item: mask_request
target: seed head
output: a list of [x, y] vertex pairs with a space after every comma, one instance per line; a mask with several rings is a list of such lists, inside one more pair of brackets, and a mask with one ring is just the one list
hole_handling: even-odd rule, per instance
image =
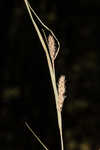
[[65, 97], [65, 88], [66, 90], [65, 85], [65, 76], [63, 75], [59, 78], [58, 85], [58, 107], [59, 111], [62, 111], [62, 109]]
[[55, 56], [55, 48], [56, 50], [55, 45], [55, 41], [52, 35], [49, 35], [48, 38], [48, 45], [50, 54], [52, 61], [53, 62], [54, 62]]

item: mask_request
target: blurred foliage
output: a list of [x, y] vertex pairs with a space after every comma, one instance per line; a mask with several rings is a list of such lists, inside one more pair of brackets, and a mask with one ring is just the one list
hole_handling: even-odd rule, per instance
[[[60, 149], [59, 135], [56, 116], [56, 111], [54, 97], [47, 64], [43, 50], [33, 26], [32, 25], [23, 0], [19, 1], [11, 0], [9, 4], [8, 0], [1, 0], [1, 7], [0, 11], [1, 25], [0, 23], [1, 39], [0, 72], [1, 76], [0, 93], [0, 149], [5, 150], [43, 149], [29, 132], [25, 126], [24, 122], [27, 121], [35, 132], [42, 140], [46, 144], [49, 149]], [[63, 117], [63, 129], [65, 149], [72, 150], [89, 150], [100, 149], [100, 102], [100, 87], [99, 89], [100, 81], [100, 44], [99, 40], [100, 28], [100, 17], [97, 17], [93, 12], [98, 12], [100, 6], [100, 2], [98, 1], [81, 0], [80, 2], [72, 0], [73, 1], [65, 1], [39, 0], [35, 1], [29, 0], [32, 6], [42, 20], [48, 26], [52, 29], [57, 36], [61, 44], [61, 49], [56, 61], [57, 80], [61, 74], [66, 74], [66, 98], [62, 115]], [[92, 15], [88, 14], [92, 11]], [[76, 15], [76, 9], [78, 13]]]

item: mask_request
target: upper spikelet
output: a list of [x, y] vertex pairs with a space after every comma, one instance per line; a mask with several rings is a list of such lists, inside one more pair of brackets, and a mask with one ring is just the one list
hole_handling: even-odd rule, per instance
[[55, 49], [56, 49], [55, 45], [55, 41], [52, 35], [49, 35], [48, 38], [48, 46], [51, 58], [53, 63], [54, 63], [55, 55]]

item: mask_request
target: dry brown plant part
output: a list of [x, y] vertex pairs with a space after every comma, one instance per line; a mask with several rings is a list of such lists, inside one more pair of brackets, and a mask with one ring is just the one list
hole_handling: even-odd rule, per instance
[[[58, 86], [58, 90], [57, 87], [55, 71], [54, 63], [55, 59], [56, 58], [60, 48], [60, 44], [58, 40], [52, 31], [52, 30], [47, 27], [40, 19], [32, 8], [27, 0], [24, 0], [25, 3], [31, 20], [34, 27], [36, 31], [41, 43], [43, 48], [46, 55], [48, 65], [51, 79], [52, 84], [55, 98], [56, 107], [57, 113], [58, 125], [60, 134], [61, 144], [61, 150], [64, 150], [63, 140], [62, 129], [62, 119], [61, 112], [64, 99], [63, 100], [60, 101], [59, 98], [61, 96], [60, 94], [59, 83]], [[38, 20], [41, 25], [49, 32], [49, 36], [47, 38], [44, 31], [44, 33], [47, 43], [46, 43], [44, 38], [41, 33], [39, 28], [34, 19], [32, 15], [32, 12]], [[36, 138], [45, 149], [48, 150], [48, 149], [33, 131], [29, 126], [28, 123], [25, 123], [28, 128], [31, 132]], [[55, 39], [58, 44], [57, 51], [55, 51]], [[62, 93], [63, 99], [64, 97], [64, 92], [66, 91], [63, 91], [63, 95]], [[63, 87], [65, 88], [64, 84]], [[48, 51], [49, 48], [49, 53]], [[65, 79], [64, 77], [63, 79]], [[62, 102], [62, 106], [61, 104]], [[59, 80], [60, 82], [60, 79]]]

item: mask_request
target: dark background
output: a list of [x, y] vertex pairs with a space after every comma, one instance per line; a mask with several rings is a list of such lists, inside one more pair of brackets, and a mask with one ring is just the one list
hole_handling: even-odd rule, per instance
[[[48, 68], [45, 55], [42, 47], [35, 30], [32, 24], [23, 0], [0, 0], [0, 35], [1, 39], [0, 46], [0, 115], [0, 150], [28, 150], [26, 149], [34, 150], [43, 149], [41, 145], [37, 141], [28, 130], [24, 123], [26, 121], [47, 146], [51, 150], [60, 150], [60, 141], [57, 123], [55, 102]], [[96, 0], [83, 0], [77, 1], [73, 0], [69, 1], [37, 0], [30, 0], [31, 5], [44, 23], [54, 31], [61, 44], [61, 48], [58, 56], [56, 60], [56, 69], [57, 81], [61, 74], [65, 74], [66, 78], [66, 97], [62, 113], [63, 121], [63, 130], [65, 150], [99, 150], [100, 146], [100, 79], [100, 45], [99, 41], [100, 33], [100, 17], [98, 16], [100, 7], [100, 2]]]

